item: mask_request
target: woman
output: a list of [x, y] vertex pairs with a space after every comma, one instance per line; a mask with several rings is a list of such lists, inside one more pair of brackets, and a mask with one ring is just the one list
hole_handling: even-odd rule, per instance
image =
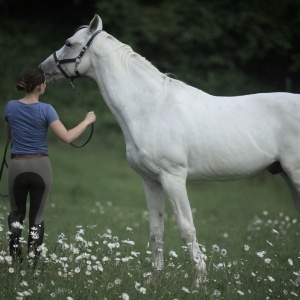
[[8, 172], [8, 178], [10, 209], [10, 213], [8, 217], [9, 228], [11, 233], [9, 242], [10, 250], [10, 255], [21, 260], [22, 253], [20, 239], [23, 226], [23, 222], [26, 214], [26, 201], [28, 193], [30, 198], [29, 221], [30, 230], [28, 240], [28, 250], [31, 257], [38, 258], [39, 248], [43, 241], [44, 231], [44, 209], [50, 191], [52, 179], [52, 173], [50, 161], [48, 156], [47, 139], [47, 131], [49, 126], [64, 143], [70, 143], [82, 134], [88, 126], [96, 120], [95, 112], [88, 112], [84, 120], [71, 130], [67, 130], [60, 120], [55, 110], [51, 105], [39, 101], [39, 97], [44, 94], [46, 87], [45, 76], [43, 72], [40, 68], [29, 68], [22, 75], [19, 82], [16, 86], [19, 91], [25, 91], [25, 97], [19, 100], [12, 100], [7, 103], [4, 116], [8, 134], [11, 139], [11, 159]]

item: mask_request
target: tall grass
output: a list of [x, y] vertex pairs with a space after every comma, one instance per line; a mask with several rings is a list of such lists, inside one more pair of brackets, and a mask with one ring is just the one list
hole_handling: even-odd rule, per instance
[[[181, 241], [169, 204], [166, 208], [165, 249], [165, 268], [153, 284], [146, 284], [151, 272], [151, 255], [149, 246], [148, 217], [140, 177], [131, 170], [125, 158], [123, 140], [114, 136], [104, 144], [98, 136], [85, 148], [80, 150], [52, 141], [49, 146], [53, 170], [53, 185], [45, 216], [46, 234], [42, 255], [36, 269], [32, 270], [26, 258], [20, 263], [13, 262], [8, 255], [6, 234], [8, 230], [6, 220], [9, 209], [7, 199], [0, 199], [0, 299], [267, 299], [296, 299], [300, 293], [296, 280], [300, 270], [299, 235], [300, 231], [298, 215], [290, 198], [289, 192], [280, 177], [263, 174], [252, 179], [225, 183], [189, 183], [188, 188], [198, 239], [207, 257], [208, 275], [200, 289], [194, 285], [194, 272], [185, 247]], [[26, 240], [28, 226], [25, 222], [24, 236]], [[4, 180], [1, 184], [1, 191], [5, 190]]]

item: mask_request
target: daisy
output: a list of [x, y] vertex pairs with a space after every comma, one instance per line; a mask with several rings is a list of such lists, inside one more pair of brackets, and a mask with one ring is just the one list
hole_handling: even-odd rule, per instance
[[219, 252], [220, 250], [219, 246], [215, 244], [212, 246], [214, 252]]

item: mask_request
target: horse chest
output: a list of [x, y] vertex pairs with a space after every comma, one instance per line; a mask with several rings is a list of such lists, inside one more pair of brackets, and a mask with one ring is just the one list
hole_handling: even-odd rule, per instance
[[126, 148], [126, 156], [129, 163], [132, 168], [138, 173], [142, 175], [151, 175], [151, 177], [158, 175], [159, 171], [158, 167], [151, 158], [151, 155], [145, 149], [139, 148], [135, 145], [127, 145]]

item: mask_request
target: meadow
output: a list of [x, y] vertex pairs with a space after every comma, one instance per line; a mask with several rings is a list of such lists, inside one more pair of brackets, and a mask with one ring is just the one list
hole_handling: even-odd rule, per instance
[[[164, 247], [165, 267], [154, 284], [146, 284], [151, 272], [151, 253], [149, 245], [148, 214], [140, 177], [129, 167], [125, 157], [125, 148], [122, 136], [116, 133], [104, 140], [98, 134], [84, 149], [75, 149], [50, 137], [49, 149], [53, 170], [53, 185], [45, 216], [45, 225], [46, 233], [42, 255], [37, 266], [33, 271], [26, 258], [22, 263], [13, 262], [8, 254], [7, 239], [7, 216], [9, 209], [7, 198], [0, 198], [0, 299], [174, 299], [298, 299], [300, 292], [296, 279], [300, 272], [299, 236], [300, 232], [299, 217], [286, 186], [281, 177], [264, 173], [250, 179], [232, 182], [210, 183], [188, 182], [188, 190], [199, 242], [205, 254], [208, 272], [206, 280], [199, 289], [194, 284], [194, 271], [185, 247], [181, 240], [169, 204], [166, 205]], [[6, 192], [5, 177], [0, 184], [2, 194]], [[26, 221], [23, 236], [27, 240], [28, 225]]]

